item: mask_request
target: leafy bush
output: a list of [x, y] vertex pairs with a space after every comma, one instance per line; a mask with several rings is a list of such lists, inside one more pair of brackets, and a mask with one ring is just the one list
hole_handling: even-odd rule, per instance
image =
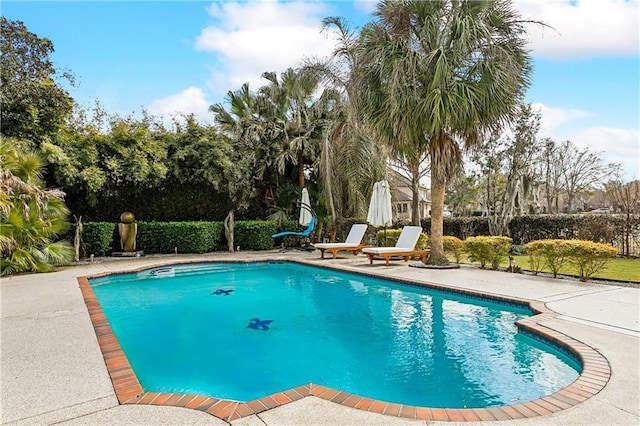
[[117, 237], [116, 224], [108, 222], [89, 222], [87, 223], [83, 223], [81, 240], [85, 256], [94, 255], [103, 256], [112, 251], [115, 238]]
[[460, 263], [461, 257], [462, 255], [463, 241], [456, 237], [452, 236], [443, 236], [443, 247], [445, 254], [448, 254], [454, 256], [456, 263]]
[[[381, 230], [377, 232], [376, 236], [381, 246], [386, 247], [393, 247], [397, 242], [402, 231], [401, 229], [387, 229], [386, 232], [386, 239], [385, 236], [385, 231]], [[423, 250], [427, 248], [428, 235], [422, 231], [416, 244], [417, 249]]]
[[499, 265], [506, 257], [509, 251], [512, 242], [511, 238], [503, 236], [479, 236], [477, 237], [470, 237], [465, 240], [463, 244], [463, 251], [468, 255], [470, 260], [476, 262], [480, 262], [482, 268], [484, 268], [489, 262], [494, 270], [498, 269]]
[[567, 240], [562, 240], [555, 239], [551, 240], [538, 240], [525, 244], [524, 247], [529, 255], [529, 265], [535, 275], [542, 269], [542, 265], [550, 268], [554, 278], [558, 276], [558, 273], [564, 264], [568, 255], [567, 246]]
[[568, 253], [566, 244], [567, 240], [557, 239], [551, 239], [547, 240], [537, 240], [528, 243], [524, 246], [529, 256], [529, 262], [531, 270], [536, 274], [541, 270], [543, 266], [547, 266], [551, 271], [554, 277], [557, 277], [558, 272], [565, 262]]
[[223, 230], [223, 224], [219, 222], [138, 222], [137, 244], [137, 248], [148, 253], [173, 253], [177, 250], [178, 253], [202, 253], [215, 251], [221, 246]]
[[615, 257], [618, 251], [617, 248], [610, 245], [581, 240], [571, 240], [567, 242], [570, 262], [577, 267], [581, 281], [587, 281], [596, 273], [603, 269], [611, 258]]
[[234, 243], [242, 249], [253, 250], [268, 250], [274, 248], [274, 240], [271, 236], [277, 232], [277, 224], [273, 221], [236, 221], [234, 227]]
[[560, 269], [566, 261], [572, 264], [578, 269], [579, 277], [581, 281], [587, 281], [596, 273], [603, 269], [611, 258], [615, 257], [618, 251], [617, 248], [610, 245], [583, 240], [540, 240], [531, 242], [525, 245], [530, 258], [530, 265], [535, 274], [540, 271], [543, 264], [549, 268], [552, 272], [554, 277], [556, 277]]

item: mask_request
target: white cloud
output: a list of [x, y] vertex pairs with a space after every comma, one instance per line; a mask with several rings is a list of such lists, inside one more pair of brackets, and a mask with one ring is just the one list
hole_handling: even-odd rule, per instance
[[640, 132], [636, 129], [620, 129], [605, 127], [590, 127], [579, 131], [570, 140], [580, 147], [589, 147], [596, 151], [602, 151], [605, 161], [609, 163], [620, 163], [625, 174], [624, 178], [627, 181], [640, 178]]
[[378, 0], [354, 0], [354, 2], [355, 8], [370, 14], [375, 11], [376, 7], [378, 3]]
[[164, 116], [165, 118], [183, 114], [194, 114], [200, 121], [212, 121], [212, 115], [207, 111], [211, 103], [207, 99], [202, 89], [191, 86], [177, 94], [171, 95], [164, 98], [152, 101], [145, 109], [152, 115]]
[[554, 28], [544, 28], [531, 24], [527, 26], [533, 55], [554, 58], [569, 58], [603, 56], [637, 56], [639, 48], [639, 4], [638, 0], [527, 0], [516, 0], [515, 5], [525, 19], [541, 21]]
[[589, 112], [577, 109], [566, 109], [550, 107], [540, 103], [533, 103], [532, 106], [533, 110], [537, 110], [541, 113], [542, 133], [554, 133], [559, 128], [572, 121], [593, 116]]
[[196, 49], [216, 54], [220, 68], [213, 71], [209, 87], [216, 93], [223, 93], [240, 88], [243, 83], [249, 82], [251, 88], [256, 89], [266, 83], [260, 76], [266, 71], [283, 72], [286, 68], [296, 66], [305, 58], [315, 56], [325, 56], [330, 54], [334, 47], [333, 40], [320, 33], [320, 23], [323, 18], [330, 15], [329, 3], [300, 1], [280, 3], [276, 1], [263, 0], [244, 2], [225, 2], [213, 3], [209, 9], [209, 13], [216, 23], [203, 29], [195, 42]]

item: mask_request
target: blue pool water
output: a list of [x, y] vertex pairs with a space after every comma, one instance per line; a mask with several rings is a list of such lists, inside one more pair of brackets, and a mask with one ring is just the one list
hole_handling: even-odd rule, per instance
[[209, 264], [175, 265], [175, 274], [153, 276], [149, 271], [91, 279], [95, 293], [140, 382], [146, 391], [199, 394], [234, 400], [247, 401], [311, 382], [362, 396], [408, 405], [455, 408], [499, 406], [529, 401], [552, 393], [576, 380], [580, 366], [572, 359], [533, 338], [518, 333], [515, 321], [532, 314], [527, 309], [351, 274], [291, 263]]

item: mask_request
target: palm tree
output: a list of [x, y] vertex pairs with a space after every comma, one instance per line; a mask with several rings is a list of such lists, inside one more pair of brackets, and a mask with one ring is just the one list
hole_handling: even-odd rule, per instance
[[414, 155], [428, 151], [430, 160], [432, 211], [430, 264], [448, 264], [443, 251], [443, 215], [445, 188], [448, 182], [461, 171], [463, 149], [479, 144], [483, 133], [500, 128], [513, 114], [529, 83], [530, 61], [525, 45], [523, 22], [508, 0], [432, 0], [385, 0], [378, 4], [375, 14], [377, 20], [364, 27], [359, 44], [359, 52], [363, 78], [359, 93], [363, 111], [380, 137], [398, 151]]
[[323, 117], [326, 104], [314, 96], [318, 83], [316, 76], [312, 73], [296, 70], [289, 68], [278, 77], [276, 73], [266, 71], [262, 76], [270, 83], [261, 88], [259, 92], [269, 118], [279, 131], [280, 145], [283, 149], [277, 159], [279, 172], [283, 173], [290, 164], [296, 166], [297, 173], [296, 178], [299, 187], [304, 187], [305, 181], [305, 165], [313, 162], [317, 155], [320, 141], [321, 129], [320, 123]]
[[0, 221], [3, 225], [0, 229], [0, 275], [8, 275], [24, 271], [45, 272], [52, 270], [54, 265], [62, 265], [70, 263], [74, 255], [73, 249], [67, 241], [51, 242], [55, 237], [67, 228], [65, 221], [68, 211], [63, 200], [64, 194], [60, 191], [43, 189], [42, 177], [43, 161], [38, 155], [19, 149], [20, 141], [0, 138]]
[[324, 121], [324, 133], [320, 153], [316, 167], [319, 173], [322, 192], [334, 225], [337, 217], [362, 218], [366, 215], [373, 184], [386, 176], [387, 153], [386, 146], [377, 143], [365, 121], [356, 102], [358, 98], [354, 93], [358, 88], [357, 81], [358, 59], [355, 53], [357, 35], [341, 17], [328, 17], [323, 22], [323, 31], [335, 30], [337, 44], [331, 57], [327, 60], [310, 60], [305, 65], [305, 71], [316, 74], [324, 90], [322, 98], [331, 105], [330, 112]]

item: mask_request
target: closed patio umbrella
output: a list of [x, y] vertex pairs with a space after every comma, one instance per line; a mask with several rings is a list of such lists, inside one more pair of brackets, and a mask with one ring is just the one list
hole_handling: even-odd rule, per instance
[[385, 227], [385, 240], [386, 238], [386, 227], [392, 225], [392, 214], [391, 197], [389, 185], [386, 180], [384, 180], [375, 183], [370, 203], [367, 219], [368, 223], [375, 227]]

